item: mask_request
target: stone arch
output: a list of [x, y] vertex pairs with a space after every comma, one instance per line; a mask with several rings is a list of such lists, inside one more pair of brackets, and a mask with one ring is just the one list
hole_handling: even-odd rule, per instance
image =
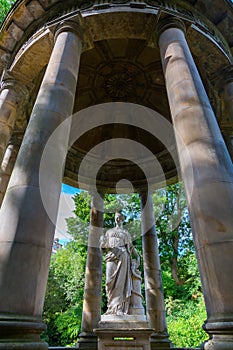
[[[10, 349], [20, 343], [19, 348], [46, 349], [47, 345], [39, 340], [39, 334], [44, 327], [41, 318], [57, 206], [63, 174], [63, 161], [66, 156], [72, 122], [68, 117], [73, 113], [90, 106], [111, 101], [138, 103], [158, 111], [168, 120], [172, 120], [192, 222], [195, 242], [202, 278], [208, 316], [205, 327], [211, 338], [203, 348], [210, 349], [232, 348], [232, 326], [233, 307], [231, 293], [233, 285], [231, 280], [222, 276], [231, 275], [232, 255], [232, 202], [233, 194], [232, 165], [218, 125], [206, 92], [214, 90], [214, 98], [218, 100], [216, 79], [232, 72], [232, 38], [227, 26], [233, 21], [232, 6], [228, 1], [218, 0], [210, 2], [211, 8], [209, 12], [203, 1], [188, 1], [186, 5], [172, 1], [133, 1], [91, 2], [31, 0], [17, 2], [7, 17], [1, 29], [0, 47], [1, 59], [0, 70], [4, 70], [0, 100], [2, 116], [0, 120], [2, 128], [1, 157], [11, 136], [24, 130], [25, 112], [21, 112], [31, 95], [32, 103], [36, 99], [0, 212], [0, 254], [3, 261], [0, 278], [0, 290], [2, 294], [0, 328], [4, 332], [7, 326], [7, 340], [0, 341], [0, 348]], [[156, 314], [157, 300], [151, 296], [162, 289], [153, 272], [160, 269], [158, 264], [147, 273], [148, 281], [151, 277], [154, 285], [148, 289], [148, 310], [153, 310], [148, 317], [156, 331], [152, 338], [152, 347], [165, 342], [170, 347], [161, 312]], [[100, 299], [98, 293], [94, 305], [90, 304], [84, 318], [86, 345], [93, 340], [93, 329], [99, 317]], [[216, 109], [221, 115], [216, 117], [232, 132], [233, 124], [226, 116], [232, 109], [232, 79], [224, 79], [224, 97], [226, 109]], [[65, 132], [56, 134], [55, 140], [49, 145], [53, 156], [44, 168], [39, 168], [44, 147], [52, 133], [65, 121]], [[41, 200], [39, 179], [41, 171], [46, 171], [47, 177], [44, 183], [52, 218], [48, 216]], [[75, 144], [71, 151], [82, 152], [81, 144]], [[21, 261], [21, 256], [27, 256], [30, 264]], [[126, 133], [127, 139], [131, 131], [119, 126]], [[156, 254], [154, 250], [147, 264]], [[155, 244], [155, 235], [153, 230], [153, 245]], [[17, 300], [15, 294], [16, 286], [18, 291]], [[20, 111], [22, 118], [16, 119]], [[194, 174], [190, 183], [190, 172]], [[86, 143], [85, 153], [90, 145]], [[131, 91], [138, 91], [136, 96]]]

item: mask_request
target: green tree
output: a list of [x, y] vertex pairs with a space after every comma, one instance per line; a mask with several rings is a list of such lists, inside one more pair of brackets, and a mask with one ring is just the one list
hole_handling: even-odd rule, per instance
[[175, 347], [197, 347], [207, 338], [206, 333], [202, 330], [202, 326], [206, 317], [206, 313], [201, 288], [201, 284], [194, 248], [190, 224], [189, 215], [187, 208], [182, 184], [169, 185], [166, 189], [160, 189], [154, 193], [153, 198], [155, 213], [157, 232], [159, 240], [159, 248], [166, 308], [168, 330], [172, 341]]
[[155, 209], [156, 227], [159, 240], [160, 260], [163, 267], [170, 268], [172, 277], [177, 285], [182, 285], [186, 283], [187, 277], [183, 272], [182, 257], [194, 253], [194, 249], [192, 236], [189, 217], [183, 187], [181, 183], [176, 183], [178, 184], [171, 185], [164, 189], [161, 189], [155, 192], [153, 196], [154, 207]]
[[17, 0], [0, 0], [0, 24], [1, 24], [11, 7], [15, 2]]
[[47, 287], [43, 316], [44, 320], [47, 325], [47, 330], [42, 337], [48, 342], [50, 346], [62, 346], [74, 344], [77, 340], [81, 327], [82, 308], [85, 274], [86, 252], [87, 250], [85, 245], [79, 239], [75, 239], [68, 243], [55, 254], [52, 256]]
[[206, 318], [206, 314], [203, 297], [201, 297], [196, 300], [183, 301], [182, 299], [175, 300], [175, 301], [170, 298], [166, 299], [167, 315], [167, 322], [169, 335], [171, 340], [175, 347], [180, 348], [194, 348], [199, 347], [201, 343], [202, 343], [209, 338], [202, 328], [203, 322]]

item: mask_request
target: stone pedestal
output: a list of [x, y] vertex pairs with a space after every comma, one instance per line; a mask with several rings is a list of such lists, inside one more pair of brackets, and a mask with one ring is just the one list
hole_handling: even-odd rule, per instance
[[129, 328], [131, 329], [123, 328], [100, 328], [95, 330], [95, 332], [98, 337], [98, 350], [127, 350], [150, 350], [150, 336], [153, 330], [148, 328], [149, 329], [145, 329], [135, 328], [137, 329]]

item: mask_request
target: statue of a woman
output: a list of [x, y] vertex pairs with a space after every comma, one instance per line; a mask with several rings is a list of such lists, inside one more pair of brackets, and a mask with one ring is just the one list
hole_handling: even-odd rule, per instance
[[105, 315], [111, 314], [120, 316], [121, 315], [128, 314], [130, 299], [133, 287], [132, 285], [131, 262], [131, 254], [136, 257], [137, 268], [141, 262], [138, 254], [132, 244], [131, 236], [127, 230], [123, 229], [124, 216], [118, 212], [115, 215], [116, 227], [107, 231], [105, 235], [101, 237], [101, 248], [108, 251], [105, 257], [106, 263], [106, 290], [108, 302], [108, 308]]

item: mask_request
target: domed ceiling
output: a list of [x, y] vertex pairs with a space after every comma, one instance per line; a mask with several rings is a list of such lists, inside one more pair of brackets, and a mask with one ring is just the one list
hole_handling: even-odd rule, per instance
[[[112, 123], [101, 125], [93, 128], [87, 124], [87, 130], [73, 145], [68, 155], [66, 164], [65, 179], [72, 178], [79, 182], [78, 177], [81, 179], [86, 176], [82, 181], [82, 186], [90, 182], [90, 177], [92, 184], [96, 182], [99, 190], [114, 192], [117, 183], [122, 179], [128, 180], [136, 190], [142, 189], [147, 186], [148, 176], [139, 166], [143, 162], [150, 175], [150, 181], [153, 177], [155, 183], [172, 177], [175, 179], [177, 175], [177, 170], [171, 155], [161, 140], [153, 134], [153, 128], [145, 130], [143, 123], [139, 128], [135, 123], [133, 116], [126, 115], [127, 124], [123, 124], [116, 121]], [[148, 47], [145, 40], [121, 39], [97, 41], [94, 48], [83, 53], [81, 60], [78, 84], [74, 109], [75, 113], [91, 106], [110, 103], [114, 113], [118, 106], [117, 102], [124, 102], [126, 106], [123, 113], [130, 113], [131, 104], [144, 106], [158, 112], [161, 117], [171, 122], [162, 68], [157, 48]], [[122, 158], [114, 158], [115, 151], [108, 146], [108, 150], [105, 154], [106, 160], [97, 170], [94, 174], [83, 175], [79, 166], [85, 157], [85, 155], [100, 144], [115, 139], [123, 139], [132, 141], [128, 143], [128, 149], [123, 149]], [[143, 159], [147, 155], [137, 153], [137, 147], [133, 141], [151, 151], [150, 159]], [[94, 156], [87, 161], [86, 166], [91, 169], [92, 164], [103, 158], [103, 151], [100, 155], [96, 152]], [[160, 174], [156, 173], [152, 176], [150, 168], [152, 162], [157, 162], [160, 166], [157, 170]], [[119, 148], [119, 143], [116, 142], [113, 147]], [[129, 158], [136, 151], [137, 156]], [[76, 167], [72, 159], [77, 159]], [[107, 153], [111, 154], [110, 159]]]

